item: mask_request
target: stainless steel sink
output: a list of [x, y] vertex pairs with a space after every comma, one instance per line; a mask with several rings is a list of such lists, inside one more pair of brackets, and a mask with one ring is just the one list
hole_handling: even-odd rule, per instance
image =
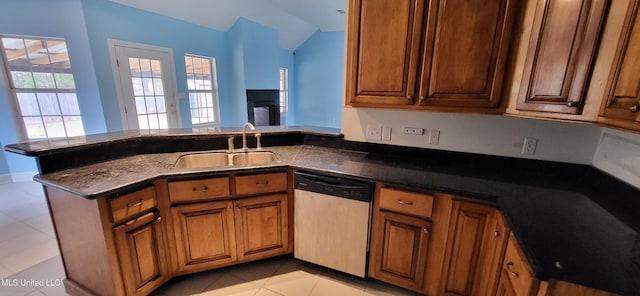
[[197, 153], [187, 154], [179, 157], [174, 166], [177, 168], [194, 168], [217, 167], [240, 166], [271, 163], [279, 161], [276, 155], [270, 151], [251, 151], [249, 152], [232, 153], [218, 152]]
[[267, 151], [255, 151], [253, 152], [240, 153], [232, 154], [231, 158], [232, 162], [232, 165], [245, 165], [262, 164], [274, 162], [278, 161], [277, 157], [273, 152]]

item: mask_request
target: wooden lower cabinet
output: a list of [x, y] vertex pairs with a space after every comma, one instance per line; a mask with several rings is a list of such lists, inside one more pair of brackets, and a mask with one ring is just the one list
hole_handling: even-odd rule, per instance
[[198, 271], [229, 264], [236, 261], [236, 242], [232, 201], [222, 201], [218, 202], [209, 202], [177, 206], [172, 208], [175, 236], [179, 266], [180, 271]]
[[252, 197], [233, 200], [197, 203], [172, 207], [172, 211], [179, 268], [179, 272], [196, 272], [246, 261], [250, 261], [284, 254], [289, 251], [288, 211], [288, 194], [275, 194], [266, 196]]
[[149, 213], [141, 217], [134, 219], [114, 228], [115, 238], [125, 291], [127, 295], [146, 295], [164, 283], [169, 278], [165, 248], [165, 232], [162, 226], [162, 219], [155, 213]]
[[238, 261], [247, 261], [260, 259], [277, 255], [285, 254], [289, 249], [288, 208], [288, 198], [287, 194], [277, 194], [271, 195], [240, 199], [234, 202], [235, 208], [235, 224], [237, 243]]
[[[508, 275], [502, 275], [499, 281], [496, 293], [494, 294], [497, 296], [517, 296], [517, 295], [509, 280], [508, 279]], [[506, 273], [506, 270], [505, 272], [502, 273]]]
[[442, 275], [444, 284], [443, 295], [493, 295], [497, 285], [501, 263], [504, 252], [508, 230], [500, 217], [497, 209], [488, 205], [464, 201], [453, 201], [445, 259], [444, 269]]
[[424, 274], [427, 263], [427, 257], [430, 227], [430, 222], [424, 219], [383, 211], [379, 211], [374, 219], [371, 247], [371, 258], [369, 272], [369, 276], [381, 280], [412, 290], [422, 290], [424, 283]]

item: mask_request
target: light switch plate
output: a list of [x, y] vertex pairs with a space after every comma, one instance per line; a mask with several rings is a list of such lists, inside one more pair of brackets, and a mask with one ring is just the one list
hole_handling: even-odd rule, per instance
[[391, 139], [391, 133], [392, 129], [389, 127], [382, 127], [382, 140], [385, 141], [390, 141]]

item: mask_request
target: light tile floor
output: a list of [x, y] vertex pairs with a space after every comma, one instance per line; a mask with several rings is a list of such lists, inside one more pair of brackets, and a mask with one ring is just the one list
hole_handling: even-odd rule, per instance
[[[37, 182], [17, 182], [0, 185], [0, 296], [67, 296], [59, 282], [64, 278], [64, 272], [42, 188]], [[174, 278], [151, 295], [160, 296], [205, 295], [210, 296], [324, 296], [367, 296], [416, 295], [416, 293], [391, 286], [372, 279], [364, 280], [335, 272], [287, 257], [280, 257]]]

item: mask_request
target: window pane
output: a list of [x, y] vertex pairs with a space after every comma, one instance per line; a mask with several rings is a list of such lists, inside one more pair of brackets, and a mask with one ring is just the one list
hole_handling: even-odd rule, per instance
[[153, 87], [155, 95], [164, 95], [163, 83], [161, 78], [154, 78], [153, 81]]
[[80, 115], [80, 112], [78, 103], [77, 98], [75, 93], [59, 93], [58, 96], [62, 113], [64, 115]]
[[11, 38], [2, 38], [2, 43], [7, 59], [7, 65], [10, 70], [27, 71], [30, 67], [27, 53], [25, 48], [23, 39]]
[[149, 126], [148, 119], [147, 115], [138, 115], [139, 130], [140, 129], [149, 129]]
[[160, 60], [150, 60], [151, 77], [162, 77], [161, 67]]
[[33, 139], [42, 138], [46, 138], [46, 134], [45, 132], [44, 125], [40, 117], [23, 117], [23, 121], [25, 126], [28, 138]]
[[46, 44], [49, 56], [49, 60], [52, 68], [57, 69], [61, 71], [71, 69], [70, 65], [67, 49], [66, 43], [61, 40], [47, 40]]
[[24, 116], [29, 116], [34, 115], [39, 116], [40, 112], [37, 100], [35, 93], [17, 93], [16, 95], [18, 100], [18, 104], [20, 108], [21, 114]]
[[146, 107], [145, 98], [143, 97], [135, 97], [135, 101], [137, 114], [146, 114]]
[[168, 122], [166, 113], [161, 113], [163, 114], [158, 114], [159, 128], [162, 129], [167, 129], [168, 127]]
[[149, 129], [157, 129], [160, 127], [158, 119], [158, 114], [150, 114], [148, 115], [149, 123]]
[[146, 113], [157, 113], [157, 111], [155, 101], [155, 97], [145, 97], [146, 107]]
[[[42, 115], [61, 115], [61, 111], [59, 107], [57, 97], [55, 93], [38, 93], [37, 96], [40, 108]], [[46, 126], [46, 121], [45, 124]]]
[[56, 83], [58, 89], [75, 89], [75, 85], [73, 76], [72, 74], [62, 73], [55, 73], [54, 76]]
[[35, 84], [31, 72], [11, 71], [11, 78], [13, 82], [15, 88], [35, 88]]
[[45, 127], [48, 137], [66, 137], [65, 128], [64, 126], [62, 117], [58, 116], [46, 116], [44, 117], [43, 118]]
[[142, 78], [143, 86], [143, 90], [145, 95], [152, 95], [154, 94], [153, 79], [151, 78]]
[[69, 137], [78, 136], [84, 135], [84, 130], [82, 121], [80, 116], [64, 116], [64, 120], [67, 131], [67, 133]]
[[56, 87], [55, 85], [54, 78], [52, 73], [35, 72], [33, 73], [35, 82], [36, 88], [45, 88], [52, 89]]
[[132, 78], [133, 77], [141, 77], [142, 75], [140, 63], [140, 59], [131, 57], [129, 59], [129, 64]]
[[143, 96], [144, 94], [142, 79], [143, 78], [136, 77], [132, 77], [132, 83], [134, 94], [134, 96]]
[[157, 112], [160, 113], [165, 113], [166, 111], [165, 105], [165, 101], [163, 96], [157, 96], [156, 98], [156, 102]]

